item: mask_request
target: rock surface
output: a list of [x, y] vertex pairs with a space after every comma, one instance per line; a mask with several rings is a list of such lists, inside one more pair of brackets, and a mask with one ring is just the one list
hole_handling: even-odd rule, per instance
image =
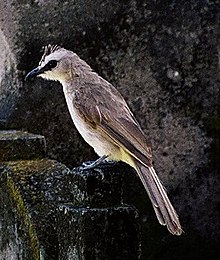
[[[23, 129], [44, 135], [47, 140], [48, 156], [71, 166], [79, 165], [82, 161], [95, 158], [93, 151], [86, 145], [73, 126], [64, 99], [61, 86], [57, 83], [37, 80], [28, 84], [23, 84], [24, 75], [37, 64], [41, 56], [40, 52], [41, 46], [50, 43], [60, 44], [76, 52], [94, 68], [101, 75], [116, 86], [125, 97], [151, 143], [154, 154], [155, 167], [168, 191], [179, 213], [186, 234], [180, 240], [172, 238], [174, 253], [181, 259], [198, 256], [204, 257], [216, 252], [215, 244], [220, 239], [219, 214], [218, 208], [219, 198], [219, 127], [220, 123], [219, 112], [219, 49], [220, 23], [219, 18], [220, 6], [218, 1], [149, 0], [145, 1], [134, 0], [124, 1], [87, 1], [83, 0], [71, 1], [39, 1], [11, 1], [2, 1], [0, 11], [1, 20], [0, 25], [1, 30], [0, 45], [1, 52], [0, 67], [1, 82], [0, 87], [0, 125], [2, 129], [10, 128]], [[148, 247], [146, 240], [145, 255], [151, 254], [159, 260], [168, 255], [165, 259], [169, 259], [169, 249], [164, 242], [161, 256], [158, 249], [159, 242], [167, 241], [162, 234], [160, 239], [153, 233], [151, 239], [155, 241], [155, 251]], [[145, 222], [147, 214], [144, 205], [140, 205], [142, 218]], [[184, 255], [186, 250], [189, 255]]]
[[10, 131], [0, 131], [0, 161], [21, 160], [25, 160], [37, 158], [41, 158], [45, 157], [46, 151], [46, 142], [44, 137], [43, 136], [31, 134], [26, 132], [12, 130]]
[[[135, 177], [134, 172], [124, 164], [103, 165], [93, 170], [85, 170], [78, 168], [71, 170], [61, 163], [44, 158], [36, 151], [35, 156], [28, 158], [29, 152], [23, 145], [23, 151], [18, 150], [16, 140], [25, 141], [31, 147], [35, 148], [39, 136], [21, 132], [4, 131], [1, 135], [0, 144], [6, 140], [8, 145], [5, 149], [7, 155], [13, 145], [14, 157], [8, 157], [7, 161], [0, 160], [0, 256], [1, 260], [12, 259], [16, 260], [65, 259], [107, 259], [128, 259], [136, 260], [140, 259], [140, 232], [139, 217], [135, 207], [123, 204], [125, 181], [125, 174]], [[41, 142], [42, 150], [46, 147]]]

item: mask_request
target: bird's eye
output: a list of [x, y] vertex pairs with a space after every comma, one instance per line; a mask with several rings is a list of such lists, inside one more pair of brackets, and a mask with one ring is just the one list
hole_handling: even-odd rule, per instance
[[57, 61], [56, 60], [52, 60], [50, 61], [49, 61], [47, 65], [48, 69], [51, 69], [56, 67], [57, 65]]

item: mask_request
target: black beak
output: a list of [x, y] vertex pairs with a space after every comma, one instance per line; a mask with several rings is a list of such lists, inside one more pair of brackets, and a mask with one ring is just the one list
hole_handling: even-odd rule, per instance
[[25, 81], [31, 78], [35, 77], [43, 72], [44, 71], [40, 68], [38, 67], [34, 69], [28, 73], [25, 77]]

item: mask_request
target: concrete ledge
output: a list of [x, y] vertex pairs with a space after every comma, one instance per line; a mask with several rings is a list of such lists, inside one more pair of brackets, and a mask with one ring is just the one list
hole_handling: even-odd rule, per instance
[[99, 166], [94, 169], [90, 170], [82, 170], [81, 167], [73, 169], [71, 173], [72, 174], [73, 182], [76, 183], [78, 191], [78, 196], [74, 198], [75, 203], [85, 206], [97, 207], [104, 207], [108, 204], [108, 207], [119, 205], [124, 202], [122, 197], [124, 193], [123, 188], [125, 178], [126, 179], [125, 175], [134, 175], [132, 169], [127, 165], [123, 163], [114, 163], [110, 164], [106, 163]]
[[[4, 259], [20, 259], [24, 260], [57, 259], [129, 259], [133, 260], [140, 259], [140, 236], [139, 219], [136, 209], [131, 206], [123, 204], [125, 174], [133, 176], [132, 170], [124, 164], [104, 164], [92, 170], [83, 171], [80, 167], [71, 170], [61, 163], [51, 160], [38, 158], [33, 160], [16, 160], [0, 162], [0, 256]], [[4, 139], [12, 146], [19, 146], [17, 140], [30, 142], [35, 139], [35, 135], [25, 133], [9, 131], [4, 133]], [[21, 155], [19, 149], [15, 149], [14, 158], [28, 158], [28, 149]]]
[[137, 211], [134, 207], [124, 205], [119, 207], [101, 208], [78, 208], [71, 205], [60, 205], [60, 212], [58, 216], [58, 238], [59, 244], [65, 245], [61, 249], [59, 259], [65, 260], [80, 259], [97, 260], [95, 259], [116, 260], [120, 260], [124, 259], [135, 260], [140, 259], [140, 251], [139, 234], [140, 228], [138, 224], [139, 223]]
[[46, 142], [44, 137], [40, 135], [31, 134], [26, 132], [12, 130], [8, 130], [6, 131], [0, 131], [0, 161], [19, 160], [24, 160], [31, 159], [42, 158], [45, 156], [46, 148]]

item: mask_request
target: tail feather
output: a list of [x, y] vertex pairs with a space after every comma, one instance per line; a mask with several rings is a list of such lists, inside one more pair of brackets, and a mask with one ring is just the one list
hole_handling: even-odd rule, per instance
[[142, 164], [138, 161], [136, 161], [136, 169], [141, 180], [148, 194], [153, 206], [155, 212], [159, 222], [162, 225], [166, 225], [168, 230], [173, 234], [176, 235], [181, 235], [182, 231], [182, 229], [177, 214], [168, 197], [165, 189], [161, 183], [153, 167], [147, 167]]

